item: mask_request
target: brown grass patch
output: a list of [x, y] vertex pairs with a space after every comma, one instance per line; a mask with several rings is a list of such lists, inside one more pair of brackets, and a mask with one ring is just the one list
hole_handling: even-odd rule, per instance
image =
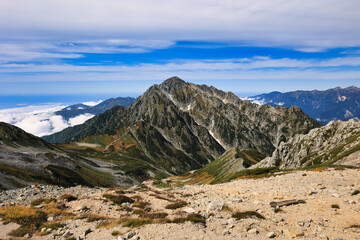
[[56, 202], [56, 199], [54, 198], [40, 198], [38, 199], [37, 199], [31, 202], [31, 206], [38, 206], [36, 205], [46, 204], [52, 202]]
[[61, 200], [66, 200], [64, 201], [70, 202], [78, 199], [77, 197], [70, 194], [65, 194], [61, 196], [60, 197]]
[[90, 214], [88, 215], [87, 216], [87, 222], [93, 222], [101, 220], [106, 220], [109, 218], [95, 214]]
[[28, 233], [31, 235], [45, 222], [47, 221], [47, 214], [43, 211], [23, 206], [11, 206], [13, 207], [0, 208], [0, 215], [2, 219], [5, 224], [12, 222], [16, 223], [20, 225], [20, 227], [10, 232], [10, 235], [17, 237], [21, 237]]
[[121, 219], [120, 221], [122, 222], [122, 226], [125, 227], [133, 228], [141, 226], [148, 224], [152, 224], [153, 222], [152, 220], [148, 219], [138, 219], [129, 218], [125, 219]]
[[143, 201], [139, 201], [134, 203], [133, 203], [132, 207], [141, 208], [139, 209], [144, 209], [151, 204], [148, 202]]
[[237, 212], [233, 214], [232, 213], [232, 218], [234, 218], [238, 220], [240, 219], [251, 218], [255, 218], [253, 217], [260, 219], [265, 219], [265, 217], [255, 211], [246, 211], [244, 212]]
[[135, 202], [132, 198], [128, 197], [125, 195], [116, 195], [108, 194], [104, 194], [103, 197], [108, 199], [116, 204], [122, 205], [120, 204], [125, 203], [133, 203]]
[[102, 221], [96, 225], [96, 229], [102, 228], [109, 229], [114, 227], [118, 225], [119, 223], [119, 221], [117, 220], [105, 220], [103, 221]]
[[187, 221], [189, 221], [193, 223], [200, 223], [205, 224], [205, 218], [199, 214], [189, 214], [188, 216], [184, 217], [176, 218], [171, 221], [173, 223], [183, 223]]
[[184, 201], [176, 201], [176, 202], [169, 204], [164, 207], [167, 209], [177, 209], [183, 207], [185, 207], [188, 203]]
[[203, 173], [194, 173], [197, 174], [190, 179], [191, 180], [186, 181], [186, 185], [187, 184], [191, 185], [196, 183], [205, 184], [209, 184], [216, 179], [215, 178], [215, 177], [206, 172], [201, 172]]

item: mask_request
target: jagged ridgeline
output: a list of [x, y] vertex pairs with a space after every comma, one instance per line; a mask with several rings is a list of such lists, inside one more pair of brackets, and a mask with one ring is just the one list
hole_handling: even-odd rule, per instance
[[231, 92], [224, 92], [215, 88], [204, 85], [197, 85], [185, 82], [177, 77], [172, 77], [161, 84], [152, 86], [132, 104], [127, 108], [118, 106], [95, 117], [80, 125], [66, 129], [58, 133], [42, 138], [52, 143], [63, 143], [59, 147], [66, 151], [70, 151], [111, 163], [125, 174], [141, 180], [150, 177], [180, 174], [192, 169], [197, 169], [218, 158], [227, 150], [234, 148], [241, 150], [251, 149], [265, 156], [270, 156], [279, 143], [288, 139], [297, 133], [306, 133], [320, 125], [297, 107], [288, 108], [267, 106], [261, 106], [239, 98]]

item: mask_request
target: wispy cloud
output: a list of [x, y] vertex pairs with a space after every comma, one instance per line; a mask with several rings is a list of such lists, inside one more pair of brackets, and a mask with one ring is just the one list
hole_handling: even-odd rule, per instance
[[84, 41], [62, 42], [40, 42], [28, 41], [0, 42], [0, 63], [19, 62], [25, 62], [38, 60], [55, 59], [67, 59], [84, 57], [83, 53], [142, 53], [156, 49], [166, 48], [174, 44], [172, 41], [160, 40], [150, 40], [146, 41], [142, 40], [132, 40], [110, 39], [103, 40], [92, 40]]
[[[138, 79], [144, 80], [148, 79], [151, 80], [158, 79], [159, 75], [170, 76], [175, 73], [190, 75], [188, 73], [192, 74], [193, 78], [199, 73], [210, 72], [212, 75], [221, 73], [225, 77], [230, 76], [235, 79], [248, 78], [272, 79], [275, 77], [281, 78], [285, 76], [292, 78], [301, 76], [305, 79], [314, 78], [329, 79], [338, 78], [352, 78], [359, 73], [360, 69], [344, 70], [336, 69], [343, 66], [354, 67], [360, 67], [360, 57], [351, 56], [319, 60], [320, 59], [292, 59], [288, 58], [274, 59], [267, 56], [258, 56], [251, 58], [229, 59], [214, 60], [212, 59], [204, 60], [173, 60], [162, 64], [148, 63], [144, 63], [133, 65], [100, 65], [84, 66], [65, 64], [54, 64], [50, 65], [40, 64], [0, 64], [0, 73], [7, 74], [16, 74], [11, 77], [11, 81], [26, 81], [27, 75], [16, 75], [19, 73], [30, 73], [34, 74], [38, 73], [36, 80], [32, 79], [32, 81], [48, 81], [61, 79], [61, 81], [108, 80], [112, 81]], [[7, 78], [0, 76], [0, 81], [5, 82]]]

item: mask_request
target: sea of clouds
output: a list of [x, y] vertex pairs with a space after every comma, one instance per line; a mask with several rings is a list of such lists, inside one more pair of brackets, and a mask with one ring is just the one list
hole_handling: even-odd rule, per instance
[[[54, 113], [68, 106], [60, 104], [45, 104], [43, 105], [38, 105], [22, 107], [15, 108], [5, 109], [0, 110], [0, 121], [8, 123], [19, 127], [27, 132], [39, 137], [55, 133], [60, 131], [68, 127], [71, 127], [83, 123], [89, 119], [95, 116], [95, 115], [87, 113], [79, 115], [73, 118], [71, 118], [67, 121], [61, 116]], [[82, 104], [92, 106], [96, 105], [100, 102], [86, 102]]]

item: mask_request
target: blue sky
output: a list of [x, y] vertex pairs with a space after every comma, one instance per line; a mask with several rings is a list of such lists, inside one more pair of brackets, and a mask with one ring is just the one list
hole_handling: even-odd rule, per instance
[[144, 91], [153, 84], [157, 84], [174, 75], [191, 82], [212, 85], [224, 90], [239, 93], [322, 89], [335, 87], [360, 86], [360, 4], [358, 0], [337, 1], [333, 0], [299, 1], [278, 0], [270, 1], [265, 0], [245, 1], [226, 0], [222, 1], [208, 0], [191, 1], [185, 0], [149, 0], [118, 1], [112, 0], [95, 1], [75, 0], [55, 0], [46, 2], [39, 0], [1, 0], [0, 8], [0, 95], [55, 95], [60, 94], [133, 96]]

